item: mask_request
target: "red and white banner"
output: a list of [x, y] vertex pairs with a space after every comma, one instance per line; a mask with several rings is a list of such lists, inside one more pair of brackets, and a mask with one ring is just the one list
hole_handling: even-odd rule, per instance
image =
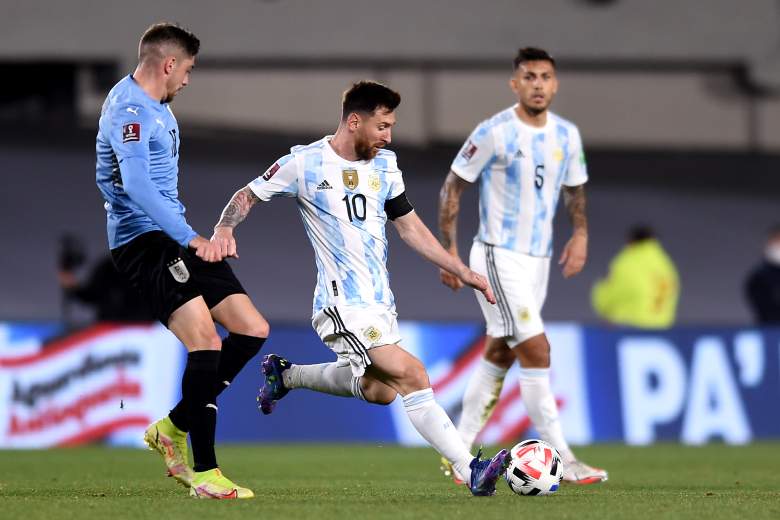
[[32, 448], [75, 445], [103, 439], [113, 444], [140, 445], [143, 431], [148, 424], [165, 415], [178, 399], [182, 366], [181, 343], [161, 325], [124, 325], [100, 324], [42, 346], [39, 350], [19, 356], [0, 355], [0, 448]]

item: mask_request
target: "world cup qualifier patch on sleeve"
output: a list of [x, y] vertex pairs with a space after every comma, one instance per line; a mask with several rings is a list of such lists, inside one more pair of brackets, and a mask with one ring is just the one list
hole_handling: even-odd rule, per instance
[[461, 156], [467, 161], [471, 159], [478, 150], [477, 146], [469, 140], [463, 148], [461, 152]]
[[123, 139], [123, 143], [135, 141], [140, 141], [141, 131], [141, 127], [140, 123], [130, 123], [123, 125], [122, 131]]
[[262, 178], [267, 181], [271, 179], [274, 175], [280, 168], [280, 164], [276, 163], [263, 174]]

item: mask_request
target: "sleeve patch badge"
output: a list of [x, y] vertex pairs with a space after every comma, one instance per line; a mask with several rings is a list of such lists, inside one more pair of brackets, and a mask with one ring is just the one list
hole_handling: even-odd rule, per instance
[[276, 163], [271, 167], [263, 174], [262, 178], [266, 181], [270, 180], [280, 168], [280, 164]]
[[141, 131], [141, 127], [140, 123], [129, 123], [122, 126], [122, 142], [126, 143], [134, 141], [140, 141]]
[[478, 149], [476, 145], [469, 140], [463, 148], [461, 152], [461, 156], [468, 161], [474, 156]]

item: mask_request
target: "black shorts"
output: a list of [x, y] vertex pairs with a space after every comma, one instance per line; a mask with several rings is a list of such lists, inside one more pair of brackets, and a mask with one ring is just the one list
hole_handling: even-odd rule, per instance
[[202, 296], [210, 309], [232, 294], [247, 294], [226, 261], [212, 263], [206, 262], [195, 255], [195, 251], [181, 246], [162, 231], [151, 231], [138, 236], [126, 244], [111, 250], [111, 256], [118, 271], [126, 277], [134, 288], [140, 292], [143, 298], [150, 306], [156, 318], [166, 326], [173, 312], [191, 299]]

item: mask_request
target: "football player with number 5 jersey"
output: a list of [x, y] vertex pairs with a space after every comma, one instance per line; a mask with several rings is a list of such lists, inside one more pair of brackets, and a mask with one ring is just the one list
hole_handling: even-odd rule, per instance
[[[516, 359], [520, 365], [521, 395], [529, 416], [542, 439], [554, 446], [562, 454], [565, 480], [585, 484], [607, 480], [607, 472], [576, 460], [563, 435], [556, 402], [549, 383], [550, 351], [540, 313], [546, 295], [552, 244], [552, 223], [561, 190], [574, 228], [559, 260], [566, 278], [580, 273], [586, 260], [588, 239], [584, 185], [588, 178], [580, 134], [576, 125], [547, 110], [559, 87], [554, 60], [545, 50], [523, 47], [514, 60], [514, 72], [509, 84], [519, 102], [478, 125], [456, 156], [441, 190], [439, 222], [442, 245], [457, 259], [456, 225], [461, 193], [472, 183], [479, 184], [479, 228], [470, 253], [470, 268], [488, 277], [498, 303], [492, 306], [478, 293], [477, 298], [486, 321], [487, 342], [484, 356], [468, 382], [458, 429], [466, 444], [470, 447], [489, 418], [498, 400], [506, 373]], [[441, 281], [455, 291], [464, 284], [442, 269]]]
[[508, 464], [509, 456], [505, 449], [486, 461], [472, 455], [442, 407], [435, 400], [427, 373], [421, 362], [401, 347], [393, 296], [390, 289], [386, 263], [387, 256], [386, 221], [391, 220], [405, 242], [417, 252], [452, 275], [455, 279], [478, 290], [489, 303], [495, 299], [486, 279], [472, 271], [442, 247], [414, 211], [405, 194], [404, 182], [393, 152], [386, 150], [396, 118], [394, 113], [401, 96], [382, 84], [365, 81], [354, 84], [344, 95], [341, 121], [336, 133], [305, 146], [298, 146], [231, 198], [215, 228], [214, 240], [222, 244], [225, 254], [235, 254], [234, 227], [245, 218], [253, 204], [277, 197], [295, 198], [314, 252], [318, 270], [312, 324], [324, 343], [338, 356], [335, 362], [316, 365], [295, 365], [273, 353], [263, 359], [265, 382], [258, 397], [260, 410], [268, 415], [290, 389], [302, 388], [386, 405], [401, 394], [407, 416], [419, 433], [463, 475], [473, 495], [493, 495], [496, 481]]

